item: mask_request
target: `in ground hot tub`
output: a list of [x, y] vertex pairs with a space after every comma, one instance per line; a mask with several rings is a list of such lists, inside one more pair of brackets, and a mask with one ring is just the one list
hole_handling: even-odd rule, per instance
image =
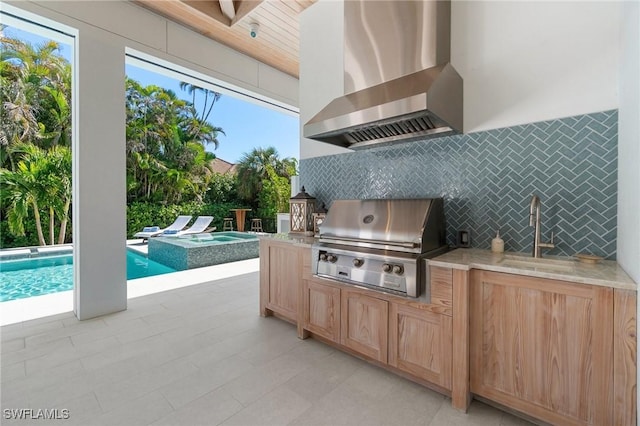
[[255, 234], [230, 231], [222, 232], [190, 235], [171, 237], [155, 237], [149, 239], [148, 250], [148, 259], [161, 263], [177, 270], [184, 270], [259, 257], [259, 240]]

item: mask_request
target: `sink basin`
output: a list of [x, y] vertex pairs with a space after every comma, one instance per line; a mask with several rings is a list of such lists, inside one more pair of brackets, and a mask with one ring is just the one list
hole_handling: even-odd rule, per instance
[[526, 268], [542, 271], [557, 272], [570, 272], [574, 270], [574, 261], [572, 260], [538, 258], [530, 258], [523, 256], [509, 255], [505, 255], [503, 259], [498, 262], [499, 265], [507, 267]]

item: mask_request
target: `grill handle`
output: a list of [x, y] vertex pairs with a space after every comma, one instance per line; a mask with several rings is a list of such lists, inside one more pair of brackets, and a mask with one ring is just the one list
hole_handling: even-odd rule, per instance
[[320, 236], [320, 242], [331, 242], [335, 243], [346, 242], [350, 242], [370, 244], [376, 244], [392, 246], [407, 248], [415, 248], [420, 246], [420, 244], [415, 242], [399, 242], [384, 240], [361, 239], [353, 238], [342, 238], [326, 236]]

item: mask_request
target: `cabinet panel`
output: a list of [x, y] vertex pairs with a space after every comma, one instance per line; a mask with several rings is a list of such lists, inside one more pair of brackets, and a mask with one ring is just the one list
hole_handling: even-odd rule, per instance
[[268, 249], [268, 298], [267, 307], [280, 314], [292, 320], [297, 321], [298, 305], [298, 288], [300, 284], [300, 268], [299, 249], [292, 245], [269, 244]]
[[636, 309], [637, 295], [635, 291], [623, 290], [616, 289], [614, 293], [614, 402], [614, 425], [635, 425], [637, 413], [637, 391], [636, 386], [637, 382], [636, 349], [637, 342], [636, 331]]
[[451, 268], [433, 267], [430, 267], [430, 291], [431, 303], [444, 306], [450, 308], [452, 307], [452, 292], [453, 272]]
[[451, 390], [452, 358], [452, 317], [431, 312], [406, 305], [391, 302], [390, 308], [389, 327], [389, 364], [414, 375], [439, 385], [447, 389]]
[[305, 291], [304, 310], [305, 314], [304, 323], [306, 329], [316, 334], [338, 343], [340, 339], [340, 288], [322, 284], [315, 281], [306, 281]]
[[342, 288], [341, 293], [341, 343], [345, 346], [376, 360], [387, 363], [388, 325], [388, 301], [379, 299], [348, 290]]
[[612, 357], [612, 325], [613, 317], [612, 290], [608, 288], [566, 283], [493, 272], [473, 271], [471, 290], [471, 391], [553, 423], [566, 423], [602, 425], [611, 423]]

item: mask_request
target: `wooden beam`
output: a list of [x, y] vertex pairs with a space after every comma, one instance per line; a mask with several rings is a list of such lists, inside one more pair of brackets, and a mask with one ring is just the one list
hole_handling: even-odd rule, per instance
[[231, 20], [226, 16], [222, 12], [220, 5], [217, 1], [203, 0], [180, 0], [181, 2], [198, 11], [228, 26], [232, 25], [231, 24]]
[[232, 21], [235, 17], [236, 12], [236, 7], [234, 4], [233, 0], [218, 0], [220, 7], [221, 10], [224, 15]]
[[233, 3], [236, 3], [236, 14], [234, 19], [232, 20], [230, 25], [233, 26], [241, 20], [262, 3], [263, 0], [237, 0]]

